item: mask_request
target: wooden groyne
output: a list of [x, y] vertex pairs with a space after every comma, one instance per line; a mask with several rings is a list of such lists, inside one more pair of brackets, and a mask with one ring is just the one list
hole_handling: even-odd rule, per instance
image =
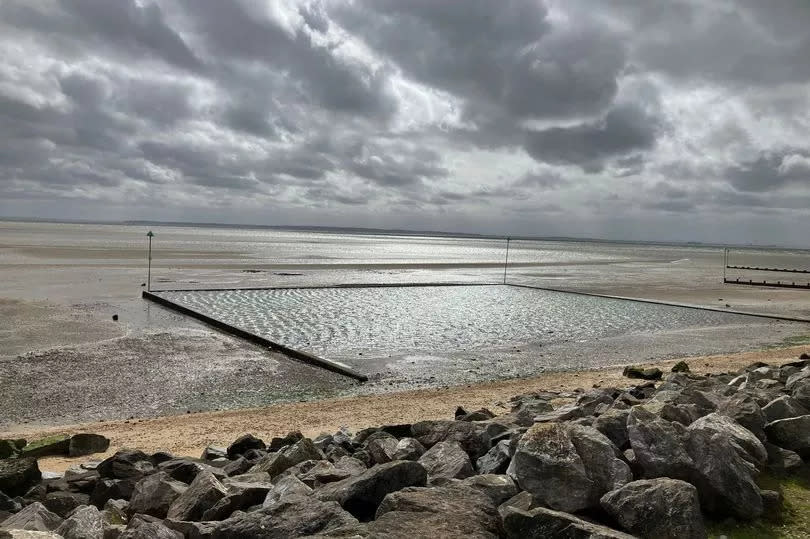
[[735, 279], [726, 279], [724, 279], [724, 284], [731, 284], [755, 286], [802, 289], [806, 289], [810, 290], [810, 282], [806, 283], [787, 282], [777, 281], [776, 282], [761, 280], [763, 281], [756, 281], [751, 279], [747, 280]]
[[776, 272], [794, 273], [801, 274], [810, 274], [810, 270], [793, 269], [779, 268], [775, 268], [757, 267], [749, 266], [727, 265], [726, 268], [728, 269], [749, 270], [753, 271]]

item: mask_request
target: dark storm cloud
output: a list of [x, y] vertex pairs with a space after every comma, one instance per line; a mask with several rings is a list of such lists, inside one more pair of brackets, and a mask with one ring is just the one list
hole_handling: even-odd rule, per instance
[[776, 190], [791, 185], [799, 185], [810, 188], [810, 150], [787, 149], [781, 151], [764, 153], [755, 160], [732, 165], [726, 169], [725, 176], [735, 189], [745, 192], [760, 192]]
[[542, 162], [577, 165], [588, 171], [597, 171], [603, 168], [605, 160], [633, 152], [651, 149], [654, 145], [659, 127], [659, 120], [633, 105], [624, 105], [611, 109], [602, 120], [566, 128], [552, 128], [541, 131], [531, 131], [527, 132], [526, 149], [529, 154]]

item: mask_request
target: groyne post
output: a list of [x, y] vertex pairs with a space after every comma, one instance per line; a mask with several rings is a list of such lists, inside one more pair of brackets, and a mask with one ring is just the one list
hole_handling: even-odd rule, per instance
[[152, 250], [152, 238], [155, 236], [151, 230], [147, 232], [148, 244], [148, 264], [147, 287], [147, 291], [150, 292], [151, 290], [151, 272]]
[[507, 237], [506, 252], [504, 266], [503, 280], [503, 284], [506, 284], [507, 272], [508, 261], [509, 251], [509, 247], [511, 239], [510, 237]]

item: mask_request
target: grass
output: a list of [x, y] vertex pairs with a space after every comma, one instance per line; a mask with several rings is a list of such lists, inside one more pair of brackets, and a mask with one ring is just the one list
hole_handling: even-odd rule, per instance
[[781, 342], [768, 345], [764, 349], [778, 349], [797, 346], [810, 345], [810, 335], [800, 335], [794, 336], [785, 337]]
[[775, 515], [752, 522], [745, 523], [728, 521], [709, 524], [709, 537], [714, 538], [726, 537], [730, 539], [762, 539], [777, 538], [781, 539], [810, 538], [810, 465], [805, 465], [796, 473], [788, 477], [782, 478], [764, 474], [760, 477], [759, 482], [762, 489], [781, 491], [784, 499], [784, 506], [781, 515]]

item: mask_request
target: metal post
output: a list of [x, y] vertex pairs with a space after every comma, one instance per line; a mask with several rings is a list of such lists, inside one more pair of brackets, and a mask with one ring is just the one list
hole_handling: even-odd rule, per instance
[[148, 268], [147, 287], [147, 291], [151, 291], [151, 272], [152, 250], [152, 239], [154, 235], [151, 230], [147, 233], [148, 243]]
[[725, 284], [726, 278], [726, 270], [728, 262], [728, 248], [724, 248], [723, 272], [723, 281]]
[[507, 270], [508, 263], [509, 247], [511, 239], [510, 237], [507, 237], [506, 253], [504, 266], [503, 283], [504, 284], [506, 284]]

